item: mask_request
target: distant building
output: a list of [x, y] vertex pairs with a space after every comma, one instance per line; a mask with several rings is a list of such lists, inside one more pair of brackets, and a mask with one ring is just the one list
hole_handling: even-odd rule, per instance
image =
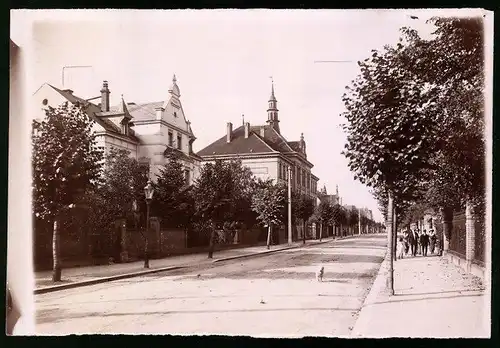
[[[132, 102], [126, 103], [122, 95], [120, 104], [114, 106], [110, 105], [110, 91], [108, 82], [104, 81], [100, 91], [101, 95], [87, 100], [77, 96], [69, 89], [60, 89], [45, 82], [32, 96], [33, 115], [36, 121], [45, 118], [45, 109], [49, 106], [57, 106], [67, 101], [73, 104], [78, 103], [87, 105], [88, 114], [95, 122], [94, 129], [98, 145], [106, 154], [113, 148], [124, 149], [130, 151], [130, 156], [149, 166], [151, 179], [155, 180], [161, 166], [165, 164], [170, 153], [175, 153], [183, 164], [185, 169], [185, 178], [188, 183], [193, 183], [193, 179], [198, 176], [201, 159], [192, 150], [192, 145], [196, 138], [193, 133], [190, 122], [186, 119], [180, 99], [180, 91], [174, 74], [172, 84], [168, 91], [169, 95], [164, 101], [138, 104]], [[96, 104], [91, 101], [99, 99], [100, 103]]]
[[371, 210], [367, 208], [361, 208], [360, 211], [361, 215], [366, 217], [367, 218], [371, 220], [373, 220], [373, 215], [372, 210]]
[[325, 184], [318, 194], [320, 200], [329, 202], [331, 205], [335, 205], [340, 204], [341, 198], [340, 200], [338, 189], [338, 184], [336, 187], [336, 193], [334, 194], [328, 194], [326, 187], [326, 185]]

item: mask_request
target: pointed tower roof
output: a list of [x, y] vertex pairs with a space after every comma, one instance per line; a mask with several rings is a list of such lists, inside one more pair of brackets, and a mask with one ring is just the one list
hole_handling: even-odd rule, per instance
[[128, 109], [127, 104], [124, 100], [123, 93], [121, 96], [121, 101], [119, 105], [118, 106], [118, 113], [122, 113], [126, 116], [124, 117], [132, 118], [131, 114], [130, 114]]
[[172, 84], [168, 91], [171, 94], [177, 97], [180, 97], [180, 90], [177, 84], [176, 74], [173, 75]]
[[275, 96], [274, 89], [274, 82], [272, 82], [272, 88], [271, 95], [269, 101], [275, 101], [275, 102], [277, 101]]
[[130, 124], [131, 122], [129, 121], [133, 118], [129, 112], [127, 105], [128, 104], [124, 101], [123, 94], [121, 96], [121, 102], [118, 106], [118, 113], [123, 113], [123, 118], [121, 122], [119, 123], [126, 124]]

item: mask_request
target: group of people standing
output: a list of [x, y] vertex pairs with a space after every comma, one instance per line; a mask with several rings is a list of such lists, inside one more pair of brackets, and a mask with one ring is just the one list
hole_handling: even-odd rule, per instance
[[420, 229], [416, 228], [412, 230], [410, 229], [404, 232], [404, 236], [399, 238], [398, 249], [398, 258], [402, 259], [404, 255], [408, 255], [409, 251], [414, 257], [418, 254], [423, 256], [427, 256], [430, 246], [430, 253], [434, 254], [436, 250], [440, 251], [439, 241], [433, 229], [430, 229], [428, 235], [425, 228], [421, 234], [419, 230]]

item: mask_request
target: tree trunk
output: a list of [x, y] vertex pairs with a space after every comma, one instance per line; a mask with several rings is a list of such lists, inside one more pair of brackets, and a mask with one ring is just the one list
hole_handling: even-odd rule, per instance
[[55, 216], [53, 223], [53, 239], [52, 243], [53, 263], [53, 271], [52, 280], [55, 282], [61, 282], [61, 276], [62, 270], [60, 256], [60, 227], [59, 216]]
[[270, 246], [272, 234], [272, 228], [270, 224], [268, 227], [267, 244], [267, 249], [270, 249]]
[[320, 226], [319, 241], [323, 240], [322, 239], [323, 229], [323, 223], [321, 223]]
[[303, 220], [303, 244], [307, 243], [306, 242], [306, 238], [307, 224], [305, 220]]
[[396, 208], [397, 207], [393, 206], [393, 247], [393, 259], [396, 260], [397, 260], [397, 254], [396, 250], [397, 246], [397, 229], [396, 212]]
[[393, 245], [393, 221], [392, 223], [393, 217], [393, 197], [391, 192], [389, 190], [388, 194], [387, 223], [386, 223], [388, 243], [387, 245], [388, 249], [387, 251], [389, 255], [389, 267], [387, 281], [387, 289], [390, 295], [394, 295], [393, 260], [394, 260]]
[[213, 258], [214, 248], [215, 233], [215, 229], [213, 228], [212, 228], [210, 236], [209, 243], [208, 258], [212, 259]]

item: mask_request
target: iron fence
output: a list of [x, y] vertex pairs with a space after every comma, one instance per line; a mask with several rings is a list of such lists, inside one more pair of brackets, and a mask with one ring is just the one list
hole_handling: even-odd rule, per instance
[[485, 222], [483, 217], [482, 217], [475, 220], [475, 242], [474, 259], [483, 263], [485, 262], [485, 249], [486, 245], [485, 226]]
[[465, 258], [466, 252], [466, 222], [465, 213], [458, 213], [453, 216], [452, 230], [449, 247], [451, 251], [457, 253]]

